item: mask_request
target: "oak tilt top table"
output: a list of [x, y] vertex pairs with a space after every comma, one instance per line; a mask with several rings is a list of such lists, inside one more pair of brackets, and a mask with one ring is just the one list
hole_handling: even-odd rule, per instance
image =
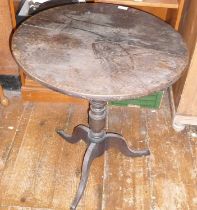
[[48, 87], [54, 90], [65, 94], [88, 99], [90, 101], [89, 120], [89, 128], [83, 125], [79, 125], [74, 128], [72, 135], [68, 135], [62, 130], [57, 131], [65, 140], [71, 143], [75, 143], [82, 139], [87, 143], [88, 147], [84, 157], [81, 179], [76, 196], [70, 208], [75, 210], [83, 194], [87, 182], [90, 165], [95, 158], [103, 154], [105, 150], [112, 146], [117, 147], [125, 156], [138, 157], [150, 154], [149, 149], [139, 150], [135, 150], [128, 147], [124, 138], [120, 134], [106, 132], [105, 128], [106, 116], [106, 101], [128, 99], [143, 96], [168, 87], [180, 77], [188, 62], [188, 56], [186, 47], [181, 37], [173, 28], [154, 16], [138, 10], [130, 8], [120, 7], [116, 5], [104, 4], [84, 3], [82, 4], [71, 4], [54, 8], [41, 12], [30, 18], [26, 21], [18, 28], [13, 37], [12, 44], [13, 54], [20, 65], [29, 76]]

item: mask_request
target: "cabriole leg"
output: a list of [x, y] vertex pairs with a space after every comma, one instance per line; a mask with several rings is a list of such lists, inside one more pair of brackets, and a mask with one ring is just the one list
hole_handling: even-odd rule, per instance
[[81, 178], [80, 183], [78, 189], [78, 190], [70, 208], [71, 210], [75, 210], [84, 192], [87, 182], [90, 169], [91, 164], [94, 159], [100, 156], [104, 153], [104, 143], [97, 144], [95, 143], [91, 143], [86, 151], [83, 162]]
[[115, 133], [106, 133], [105, 129], [106, 119], [106, 102], [90, 101], [89, 120], [89, 128], [83, 125], [79, 125], [74, 128], [72, 135], [68, 135], [62, 130], [58, 130], [57, 133], [67, 141], [71, 143], [76, 143], [81, 139], [85, 141], [88, 145], [84, 158], [83, 162], [81, 178], [79, 185], [78, 190], [71, 206], [71, 210], [75, 210], [84, 192], [87, 182], [91, 164], [93, 160], [103, 154], [105, 150], [109, 149], [110, 146], [117, 148], [120, 152], [126, 156], [133, 157], [139, 157], [149, 155], [150, 151], [147, 149], [141, 150], [137, 150], [129, 148], [127, 144], [125, 139], [120, 135]]

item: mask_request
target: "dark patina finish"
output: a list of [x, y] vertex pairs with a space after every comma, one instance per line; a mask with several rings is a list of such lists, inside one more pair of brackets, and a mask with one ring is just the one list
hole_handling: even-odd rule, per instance
[[90, 166], [93, 160], [103, 154], [105, 150], [112, 146], [120, 150], [124, 155], [134, 157], [139, 157], [150, 154], [149, 149], [141, 150], [135, 150], [128, 147], [124, 138], [120, 134], [106, 132], [105, 128], [106, 120], [106, 102], [112, 100], [130, 99], [146, 95], [153, 92], [166, 88], [176, 81], [180, 76], [187, 64], [188, 58], [186, 47], [180, 35], [176, 32], [168, 25], [157, 18], [136, 9], [120, 10], [117, 5], [101, 4], [94, 4], [77, 4], [58, 7], [39, 13], [22, 24], [14, 35], [12, 45], [13, 53], [16, 59], [29, 76], [54, 90], [70, 95], [88, 99], [90, 100], [89, 121], [89, 128], [83, 125], [79, 125], [74, 128], [72, 135], [68, 135], [62, 130], [57, 130], [58, 134], [71, 143], [75, 143], [82, 139], [87, 143], [88, 147], [84, 157], [81, 180], [79, 186], [76, 196], [70, 208], [75, 210], [83, 194], [87, 182]]
[[89, 120], [89, 128], [83, 125], [79, 125], [74, 128], [72, 135], [68, 135], [62, 130], [57, 130], [57, 133], [67, 141], [71, 143], [75, 143], [82, 139], [87, 143], [88, 147], [85, 154], [82, 168], [82, 172], [81, 179], [77, 193], [71, 207], [72, 210], [76, 209], [77, 206], [82, 196], [86, 186], [89, 172], [92, 161], [96, 158], [100, 156], [111, 146], [117, 148], [120, 152], [126, 156], [133, 157], [139, 157], [151, 154], [148, 149], [140, 150], [135, 150], [128, 147], [126, 142], [124, 138], [120, 135], [115, 133], [106, 132], [104, 128], [105, 128], [106, 114], [106, 102], [90, 101]]
[[20, 65], [21, 65], [28, 75], [49, 87], [55, 90], [66, 94], [84, 98], [105, 101], [127, 99], [134, 98], [148, 94], [167, 87], [177, 80], [180, 76], [187, 63], [187, 51], [180, 35], [174, 31], [172, 27], [163, 22], [159, 19], [148, 14], [135, 9], [121, 10], [118, 6], [106, 4], [76, 4], [63, 6], [47, 10], [32, 17], [22, 24], [13, 36], [12, 47], [14, 55]]

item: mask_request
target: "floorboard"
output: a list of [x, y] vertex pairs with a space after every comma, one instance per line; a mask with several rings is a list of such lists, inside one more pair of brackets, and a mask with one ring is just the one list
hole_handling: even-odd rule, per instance
[[[197, 204], [197, 152], [197, 129], [189, 126], [184, 132], [176, 133], [171, 126], [171, 115], [167, 96], [165, 96], [160, 110], [142, 109], [135, 107], [108, 107], [108, 122], [107, 126], [110, 131], [121, 133], [127, 140], [130, 147], [140, 149], [149, 147], [151, 153], [150, 157], [134, 158], [124, 157], [120, 152], [114, 149], [110, 149], [101, 157], [95, 160], [92, 165], [88, 184], [84, 196], [78, 206], [78, 210], [197, 210]], [[81, 165], [86, 147], [84, 142], [73, 145], [66, 142], [56, 134], [56, 128], [63, 128], [66, 132], [71, 133], [74, 126], [78, 124], [87, 124], [87, 106], [75, 104], [51, 103], [23, 103], [19, 94], [10, 96], [10, 105], [6, 108], [0, 107], [0, 179], [0, 210], [68, 210], [76, 191], [80, 179]]]

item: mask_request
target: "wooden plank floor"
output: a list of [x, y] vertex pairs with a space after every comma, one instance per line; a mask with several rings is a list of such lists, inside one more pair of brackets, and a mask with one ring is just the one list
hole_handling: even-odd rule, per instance
[[[135, 107], [126, 108], [108, 107], [108, 130], [122, 133], [127, 139], [129, 145], [138, 148], [149, 147], [151, 152], [149, 157], [138, 158], [134, 159], [125, 157], [114, 149], [109, 150], [104, 156], [95, 160], [92, 164], [88, 185], [84, 196], [79, 205], [78, 210], [197, 210], [197, 149], [196, 128], [187, 128], [185, 132], [177, 133], [171, 128], [171, 117], [168, 99], [165, 96], [161, 109], [157, 110], [140, 109]], [[67, 143], [56, 134], [55, 129], [63, 127], [66, 131], [71, 132], [73, 127], [81, 122], [87, 124], [87, 106], [47, 103], [22, 103], [19, 95], [13, 93], [10, 97], [10, 105], [6, 108], [0, 107], [0, 210], [68, 210], [77, 188], [80, 177], [81, 165], [86, 146], [83, 142], [73, 145]]]

